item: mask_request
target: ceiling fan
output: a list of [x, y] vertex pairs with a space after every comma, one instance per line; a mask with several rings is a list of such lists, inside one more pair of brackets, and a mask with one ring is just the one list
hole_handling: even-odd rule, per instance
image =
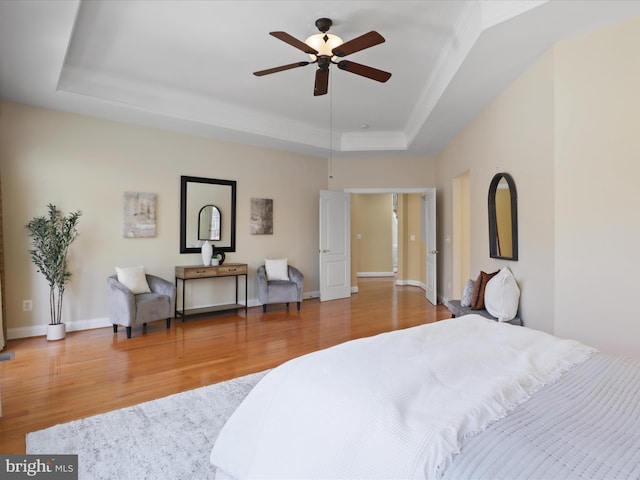
[[316, 19], [315, 25], [321, 33], [310, 36], [304, 43], [287, 33], [282, 31], [269, 32], [271, 35], [288, 44], [310, 55], [312, 61], [303, 61], [259, 71], [253, 73], [257, 76], [262, 76], [312, 64], [317, 63], [318, 67], [316, 71], [314, 89], [314, 96], [325, 95], [328, 90], [329, 68], [331, 64], [336, 64], [338, 68], [352, 73], [384, 83], [391, 77], [391, 73], [380, 70], [348, 60], [335, 61], [334, 58], [340, 58], [385, 42], [384, 38], [377, 31], [372, 31], [346, 42], [335, 35], [327, 33], [332, 24], [332, 20], [327, 18]]

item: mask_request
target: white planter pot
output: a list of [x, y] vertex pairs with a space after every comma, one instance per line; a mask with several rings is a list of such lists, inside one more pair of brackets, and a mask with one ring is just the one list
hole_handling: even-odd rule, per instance
[[52, 341], [64, 339], [66, 335], [66, 328], [64, 322], [59, 324], [49, 324], [47, 330], [47, 340]]

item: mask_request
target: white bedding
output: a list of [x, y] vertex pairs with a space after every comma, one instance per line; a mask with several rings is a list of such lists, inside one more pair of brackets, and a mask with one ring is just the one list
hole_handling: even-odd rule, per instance
[[436, 478], [458, 450], [462, 438], [480, 431], [526, 399], [541, 386], [558, 378], [562, 372], [586, 360], [595, 350], [575, 341], [558, 339], [545, 333], [486, 319], [476, 314], [352, 341], [295, 359], [271, 371], [251, 392], [222, 429], [211, 453], [211, 463], [234, 478], [295, 479], [379, 478], [383, 479]]

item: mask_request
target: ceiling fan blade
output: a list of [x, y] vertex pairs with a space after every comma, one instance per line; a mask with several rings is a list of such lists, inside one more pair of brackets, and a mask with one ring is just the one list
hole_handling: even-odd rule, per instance
[[269, 34], [292, 46], [308, 54], [318, 54], [318, 51], [313, 48], [305, 43], [299, 40], [287, 33], [282, 31], [276, 31], [271, 33]]
[[346, 42], [334, 48], [331, 52], [336, 56], [343, 57], [362, 50], [379, 44], [385, 42], [385, 39], [377, 31], [371, 31], [356, 38]]
[[344, 60], [337, 63], [338, 68], [361, 76], [375, 80], [382, 83], [386, 82], [392, 75], [391, 73], [377, 69], [371, 67], [346, 60]]
[[316, 72], [314, 88], [314, 96], [317, 96], [327, 94], [328, 90], [329, 70], [328, 68], [318, 68]]
[[255, 72], [254, 71], [254, 75], [258, 76], [262, 76], [287, 70], [308, 65], [311, 62], [301, 61], [302, 62], [297, 62], [290, 64], [272, 68]]

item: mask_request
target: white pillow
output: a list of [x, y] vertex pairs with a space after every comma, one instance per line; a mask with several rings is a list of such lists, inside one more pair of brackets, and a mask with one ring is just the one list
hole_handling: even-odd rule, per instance
[[465, 284], [461, 298], [461, 307], [470, 307], [472, 299], [473, 291], [475, 286], [475, 282], [473, 279], [469, 279]]
[[485, 308], [489, 314], [504, 322], [512, 320], [517, 314], [518, 307], [519, 303], [520, 291], [514, 276], [506, 266], [499, 273], [489, 280], [485, 289]]
[[268, 281], [279, 280], [289, 281], [288, 270], [288, 262], [287, 257], [283, 259], [265, 259], [265, 265], [266, 273]]
[[117, 275], [118, 281], [127, 287], [134, 294], [147, 293], [151, 292], [147, 282], [143, 266], [138, 266], [134, 267], [115, 267]]

